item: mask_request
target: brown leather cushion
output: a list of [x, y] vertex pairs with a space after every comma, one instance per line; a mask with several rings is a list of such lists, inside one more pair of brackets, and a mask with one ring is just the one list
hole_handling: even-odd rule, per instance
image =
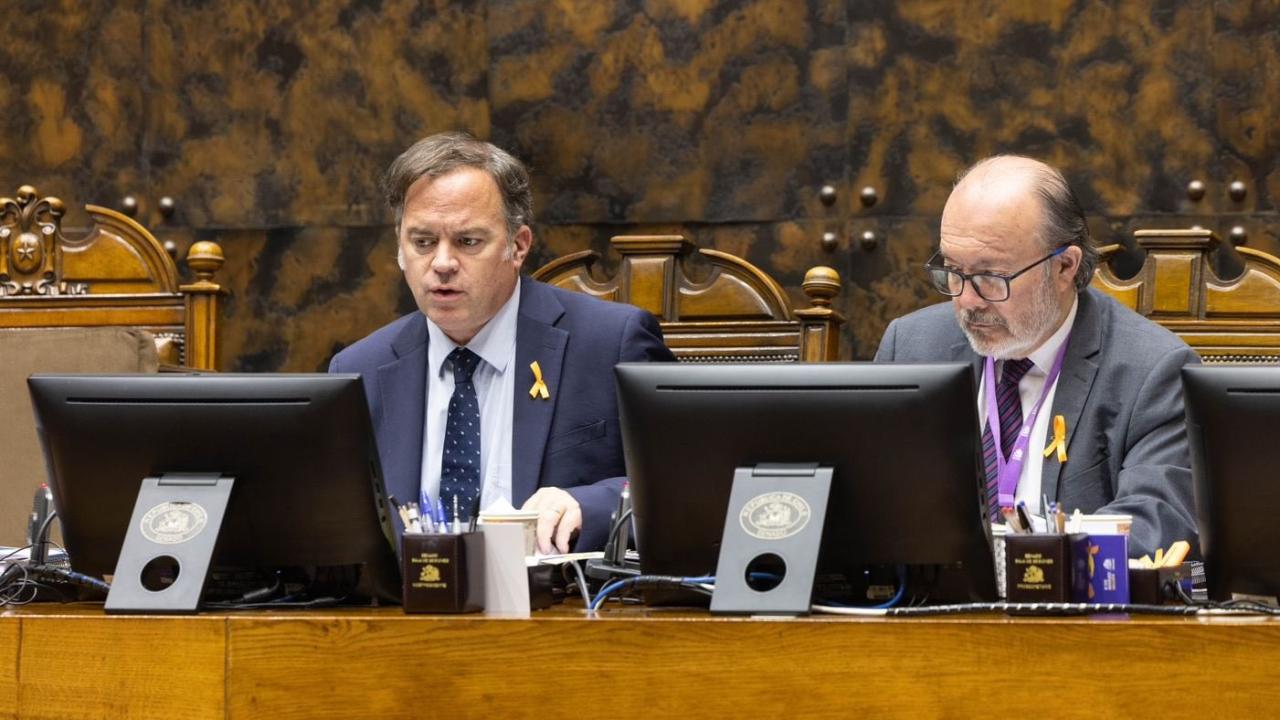
[[35, 432], [31, 403], [26, 380], [33, 373], [89, 372], [100, 373], [153, 373], [157, 371], [158, 359], [153, 335], [136, 329], [102, 327], [98, 328], [0, 329], [0, 406], [7, 421], [0, 435], [0, 546], [24, 546], [28, 518], [35, 490], [47, 479], [43, 451]]

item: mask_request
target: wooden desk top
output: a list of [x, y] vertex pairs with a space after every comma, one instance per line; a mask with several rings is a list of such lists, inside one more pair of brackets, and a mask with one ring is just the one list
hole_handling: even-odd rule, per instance
[[613, 607], [591, 618], [581, 609], [563, 606], [522, 619], [463, 616], [404, 615], [398, 608], [281, 612], [212, 613], [183, 617], [104, 616], [99, 607], [45, 605], [0, 612], [0, 647], [18, 648], [0, 658], [0, 696], [14, 717], [362, 717], [412, 714], [455, 717], [599, 715], [626, 717], [677, 714], [703, 718], [777, 713], [787, 717], [845, 717], [855, 711], [898, 717], [966, 716], [1043, 706], [1051, 717], [1131, 716], [1169, 711], [1214, 711], [1231, 716], [1271, 716], [1280, 701], [1280, 620], [1262, 617], [1114, 617], [1012, 618], [999, 615], [888, 619], [817, 616], [790, 621], [708, 616], [705, 611]]

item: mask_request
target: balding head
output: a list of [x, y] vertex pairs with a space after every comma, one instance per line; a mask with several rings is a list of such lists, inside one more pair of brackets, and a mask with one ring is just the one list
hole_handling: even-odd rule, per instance
[[1000, 358], [1023, 358], [1056, 331], [1070, 310], [1075, 294], [1088, 285], [1096, 252], [1091, 246], [1082, 212], [1060, 172], [1038, 161], [1020, 156], [999, 156], [980, 161], [962, 175], [944, 209], [941, 225], [941, 263], [969, 276], [979, 272], [1009, 278], [1007, 299], [986, 300], [966, 281], [952, 301], [960, 324], [977, 353]]
[[[1098, 259], [1098, 253], [1090, 237], [1086, 220], [1078, 200], [1063, 176], [1057, 169], [1035, 159], [1014, 155], [997, 155], [978, 162], [960, 175], [943, 215], [943, 227], [947, 226], [947, 210], [957, 206], [990, 214], [1017, 206], [1024, 222], [1020, 223], [1046, 252], [1065, 246], [1073, 245], [1081, 249], [1081, 263], [1075, 279], [1075, 288], [1080, 292], [1090, 284]], [[1032, 209], [1033, 200], [1039, 207]], [[1033, 223], [1030, 229], [1024, 226]]]

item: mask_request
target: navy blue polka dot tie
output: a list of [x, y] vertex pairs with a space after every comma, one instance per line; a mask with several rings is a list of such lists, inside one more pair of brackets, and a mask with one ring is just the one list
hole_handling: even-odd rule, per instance
[[448, 408], [441, 469], [440, 496], [448, 515], [452, 515], [455, 499], [460, 520], [469, 520], [473, 512], [477, 511], [480, 499], [481, 439], [480, 416], [477, 396], [472, 376], [480, 361], [479, 356], [464, 347], [458, 347], [447, 358], [453, 369], [454, 389]]

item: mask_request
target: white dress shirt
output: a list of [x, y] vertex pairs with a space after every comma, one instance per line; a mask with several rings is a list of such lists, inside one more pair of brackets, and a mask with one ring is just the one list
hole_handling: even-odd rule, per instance
[[[512, 296], [466, 346], [482, 359], [472, 376], [481, 416], [481, 510], [500, 500], [512, 503], [512, 448], [516, 337], [520, 292], [519, 279]], [[437, 499], [441, 480], [441, 469], [449, 403], [454, 387], [453, 369], [445, 367], [447, 358], [458, 346], [435, 324], [427, 318], [429, 337], [427, 360], [426, 410], [421, 468], [421, 488], [433, 502]], [[446, 503], [446, 516], [452, 518], [452, 508]], [[418, 498], [404, 498], [405, 502]]]
[[[1023, 466], [1014, 501], [1024, 501], [1031, 514], [1041, 514], [1043, 449], [1047, 446], [1057, 380], [1048, 390], [1044, 401], [1032, 427], [1027, 446], [1027, 458]], [[1060, 327], [1039, 347], [1026, 356], [1034, 363], [1018, 384], [1024, 422], [1045, 387], [1045, 381], [1059, 350], [1068, 339], [1078, 309], [1078, 299], [1074, 299], [1071, 309]], [[979, 428], [985, 428], [987, 411], [985, 380], [985, 373], [978, 390]], [[1004, 361], [997, 362], [997, 378], [1003, 370]]]

